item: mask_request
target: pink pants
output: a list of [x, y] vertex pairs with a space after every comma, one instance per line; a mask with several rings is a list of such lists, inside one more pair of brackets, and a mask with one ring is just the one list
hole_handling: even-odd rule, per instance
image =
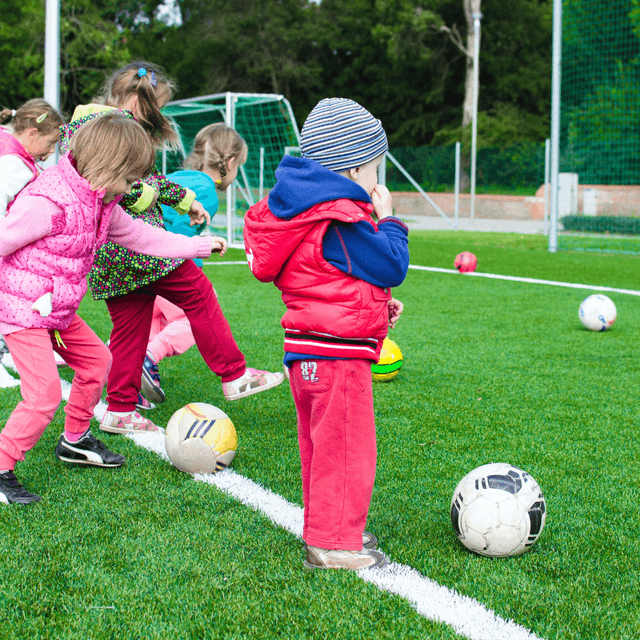
[[180, 308], [162, 297], [158, 296], [155, 301], [149, 339], [150, 339], [147, 349], [157, 363], [167, 357], [183, 354], [196, 343], [187, 316]]
[[[107, 384], [107, 394], [108, 410], [122, 412], [134, 410], [141, 384], [142, 368], [148, 344], [156, 296], [161, 296], [183, 310], [190, 324], [198, 349], [209, 368], [225, 382], [236, 379], [244, 373], [246, 366], [244, 356], [238, 347], [209, 280], [192, 260], [187, 260], [174, 270], [155, 281], [122, 296], [110, 298], [106, 301], [113, 325], [109, 347], [114, 360]], [[205, 392], [210, 382], [200, 383]]]
[[327, 549], [360, 550], [375, 478], [376, 466], [376, 440], [372, 390], [371, 363], [366, 360], [327, 360], [295, 361], [291, 369], [290, 382], [297, 411], [298, 435], [302, 475], [304, 514], [303, 538], [309, 545]]
[[63, 345], [58, 345], [53, 330], [39, 329], [24, 329], [6, 335], [5, 339], [21, 379], [21, 394], [23, 399], [13, 411], [0, 435], [0, 469], [14, 470], [16, 461], [24, 460], [25, 453], [33, 448], [53, 419], [62, 398], [61, 384], [53, 351], [58, 353], [75, 372], [69, 400], [65, 408], [65, 430], [74, 433], [82, 433], [89, 428], [94, 409], [100, 400], [111, 364], [111, 354], [102, 341], [79, 316], [75, 315], [69, 327], [58, 331]]

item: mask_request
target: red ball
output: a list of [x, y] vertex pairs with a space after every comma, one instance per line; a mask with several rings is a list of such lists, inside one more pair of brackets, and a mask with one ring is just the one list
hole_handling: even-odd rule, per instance
[[475, 255], [469, 252], [464, 252], [457, 255], [454, 262], [455, 268], [462, 272], [472, 272], [476, 270], [477, 264], [477, 259]]

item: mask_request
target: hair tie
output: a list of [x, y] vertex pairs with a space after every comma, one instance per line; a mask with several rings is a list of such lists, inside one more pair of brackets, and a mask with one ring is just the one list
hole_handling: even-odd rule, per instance
[[41, 123], [42, 123], [47, 116], [48, 115], [46, 112], [42, 114], [36, 119], [36, 123], [40, 124]]
[[154, 71], [151, 71], [150, 75], [148, 75], [147, 69], [142, 67], [138, 69], [137, 73], [138, 77], [142, 78], [144, 76], [148, 76], [151, 84], [155, 88], [157, 84], [157, 80], [156, 75]]

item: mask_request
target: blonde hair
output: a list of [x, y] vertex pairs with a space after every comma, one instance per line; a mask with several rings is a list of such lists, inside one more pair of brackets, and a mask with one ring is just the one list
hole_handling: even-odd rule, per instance
[[43, 99], [36, 98], [28, 101], [15, 111], [9, 108], [0, 110], [0, 124], [12, 119], [11, 123], [14, 133], [19, 134], [31, 128], [35, 128], [41, 136], [47, 136], [64, 124], [64, 118], [58, 111]]
[[238, 132], [223, 123], [217, 123], [206, 126], [199, 131], [195, 138], [193, 148], [183, 164], [187, 168], [200, 171], [211, 170], [217, 170], [220, 175], [223, 180], [228, 172], [228, 164], [231, 158], [236, 157], [238, 167], [244, 164], [247, 160], [248, 150], [247, 144]]
[[115, 72], [104, 84], [99, 95], [95, 100], [106, 105], [119, 108], [134, 94], [138, 99], [138, 106], [136, 118], [159, 147], [164, 143], [171, 147], [176, 147], [179, 143], [179, 136], [171, 125], [171, 121], [162, 114], [159, 105], [159, 98], [169, 101], [176, 87], [174, 82], [167, 76], [161, 67], [144, 61], [138, 61], [129, 64]]
[[110, 112], [95, 118], [84, 125], [72, 136], [69, 147], [79, 174], [88, 180], [94, 190], [107, 188], [122, 178], [141, 178], [148, 174], [154, 166], [156, 157], [155, 148], [146, 132], [138, 122], [118, 112]]

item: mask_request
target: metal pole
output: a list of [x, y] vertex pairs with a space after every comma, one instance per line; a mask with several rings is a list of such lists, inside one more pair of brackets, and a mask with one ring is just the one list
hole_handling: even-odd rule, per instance
[[263, 200], [264, 190], [264, 163], [265, 151], [264, 147], [260, 147], [260, 154], [259, 177], [259, 201]]
[[471, 174], [471, 186], [470, 193], [471, 197], [470, 208], [470, 224], [473, 225], [475, 212], [476, 170], [477, 130], [478, 95], [479, 91], [479, 58], [480, 36], [480, 28], [482, 16], [482, 12], [477, 12], [472, 15], [474, 22], [474, 48], [473, 71], [473, 107], [472, 130]]
[[461, 143], [456, 141], [455, 150], [455, 185], [454, 189], [455, 193], [455, 204], [454, 208], [455, 218], [455, 224], [454, 228], [458, 230], [459, 204], [460, 180], [460, 163]]
[[386, 153], [378, 169], [378, 184], [383, 185], [381, 186], [386, 186]]
[[[60, 5], [59, 0], [46, 0], [45, 35], [45, 58], [44, 81], [44, 99], [56, 109], [60, 110], [60, 83], [59, 79], [60, 65]], [[56, 151], [46, 162], [44, 166], [52, 166], [58, 163], [58, 150], [56, 146]]]
[[[227, 242], [230, 247], [232, 243], [232, 216], [235, 216], [235, 185], [231, 184], [226, 188], [227, 226]], [[235, 110], [234, 95], [230, 92], [226, 92], [225, 101], [225, 123], [229, 128], [234, 128], [235, 120]]]
[[550, 187], [549, 183], [550, 177], [550, 139], [545, 139], [545, 154], [544, 177], [544, 235], [549, 235], [549, 222], [548, 218], [549, 210], [549, 195]]
[[561, 58], [562, 36], [562, 0], [554, 0], [553, 13], [553, 48], [552, 71], [552, 97], [551, 132], [551, 164], [550, 213], [549, 252], [557, 252], [558, 245], [557, 236], [558, 217], [559, 157], [561, 81]]

